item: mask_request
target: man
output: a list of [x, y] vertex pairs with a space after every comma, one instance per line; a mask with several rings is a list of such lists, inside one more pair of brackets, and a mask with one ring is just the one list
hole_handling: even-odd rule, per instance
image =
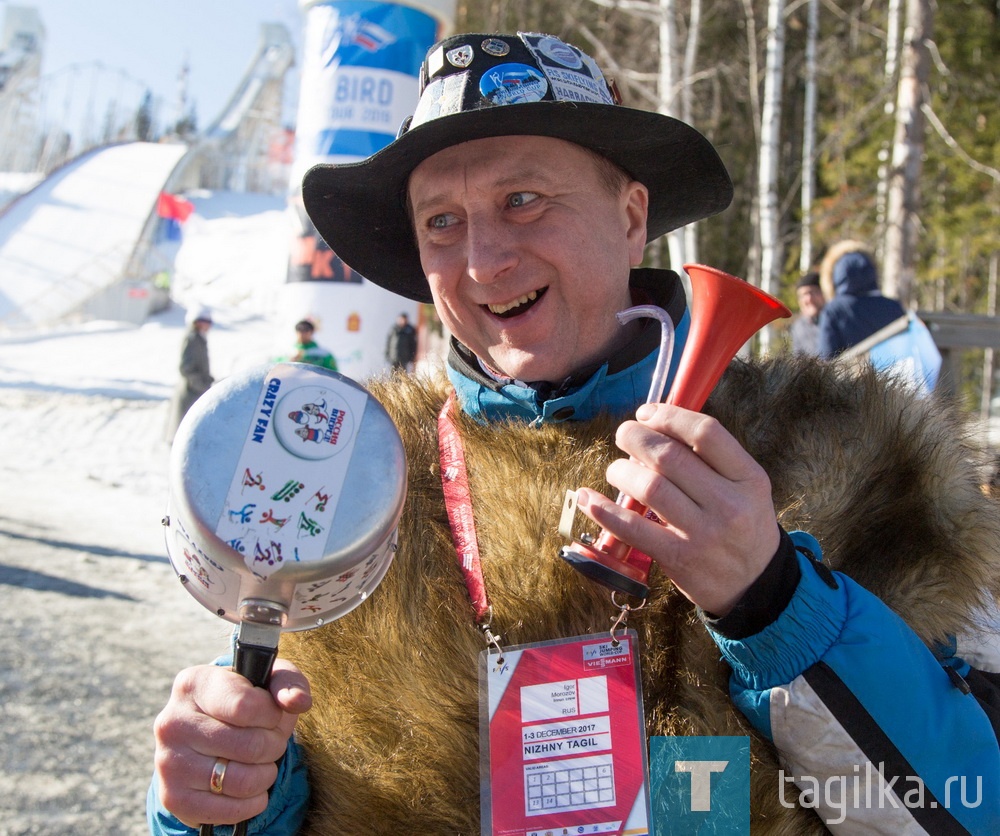
[[871, 252], [863, 243], [846, 239], [830, 247], [820, 266], [820, 280], [827, 302], [819, 321], [818, 352], [821, 358], [830, 359], [859, 343], [892, 322], [905, 315], [905, 311], [897, 300], [883, 296], [880, 291], [878, 272]]
[[385, 357], [391, 368], [396, 369], [409, 370], [416, 356], [417, 346], [416, 329], [410, 324], [407, 312], [401, 312], [397, 318], [396, 322], [390, 330], [387, 340], [385, 352]]
[[188, 328], [184, 338], [179, 365], [180, 378], [177, 384], [171, 401], [170, 416], [168, 421], [167, 440], [172, 440], [181, 421], [196, 400], [210, 388], [214, 381], [210, 368], [207, 335], [213, 324], [212, 313], [208, 307], [200, 306], [189, 310], [186, 316]]
[[816, 355], [819, 330], [818, 322], [825, 300], [820, 284], [819, 272], [810, 271], [800, 278], [796, 286], [796, 297], [800, 313], [793, 322], [791, 326], [792, 350], [796, 354]]
[[312, 320], [304, 319], [295, 324], [296, 340], [293, 350], [288, 356], [279, 358], [278, 361], [300, 362], [319, 366], [334, 371], [338, 371], [336, 360], [331, 352], [318, 344], [315, 340], [315, 326]]
[[[268, 692], [219, 666], [184, 670], [156, 724], [157, 770], [148, 806], [154, 833], [188, 832], [179, 825], [252, 819], [251, 832], [470, 834], [480, 832], [477, 654], [499, 632], [504, 647], [604, 632], [614, 611], [608, 592], [557, 559], [559, 512], [566, 487], [600, 483], [577, 491], [578, 508], [598, 526], [654, 558], [649, 604], [629, 620], [640, 636], [646, 732], [651, 735], [752, 735], [751, 814], [755, 829], [809, 834], [840, 818], [836, 800], [794, 789], [852, 785], [875, 763], [877, 790], [915, 776], [927, 786], [924, 806], [855, 801], [844, 814], [856, 831], [960, 828], [985, 833], [1000, 821], [997, 744], [988, 713], [976, 698], [990, 686], [943, 645], [967, 633], [1000, 584], [1000, 529], [948, 420], [873, 376], [851, 380], [835, 367], [803, 362], [732, 366], [708, 404], [717, 417], [644, 401], [656, 360], [659, 328], [646, 320], [619, 326], [615, 313], [643, 301], [668, 311], [683, 343], [689, 320], [679, 278], [672, 272], [638, 268], [647, 240], [724, 208], [732, 197], [729, 178], [709, 142], [682, 122], [620, 106], [592, 58], [553, 37], [457, 34], [430, 50], [416, 114], [396, 142], [359, 164], [313, 168], [304, 181], [304, 199], [317, 228], [352, 268], [413, 300], [431, 301], [454, 338], [446, 379], [395, 378], [370, 385], [400, 427], [411, 477], [396, 560], [369, 602], [321, 629], [286, 635]], [[941, 805], [950, 775], [982, 778], [982, 804], [956, 810]], [[464, 505], [441, 487], [456, 476], [442, 438], [458, 436], [472, 499]], [[615, 504], [599, 479], [605, 468], [609, 484], [655, 511], [662, 523]], [[473, 541], [481, 557], [478, 582], [463, 554]], [[786, 527], [808, 523], [816, 539], [778, 527], [776, 506]], [[889, 604], [867, 591], [847, 573], [857, 575]], [[615, 459], [611, 440], [630, 458]]]

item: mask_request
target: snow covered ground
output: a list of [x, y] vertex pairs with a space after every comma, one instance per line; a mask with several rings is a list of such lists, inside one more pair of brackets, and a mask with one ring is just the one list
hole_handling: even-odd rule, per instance
[[0, 776], [0, 834], [145, 834], [144, 795], [152, 768], [152, 721], [167, 698], [172, 678], [181, 667], [210, 660], [225, 647], [230, 626], [206, 611], [183, 591], [165, 557], [161, 521], [165, 504], [169, 445], [163, 440], [169, 397], [176, 380], [185, 305], [210, 304], [216, 323], [208, 337], [213, 374], [218, 378], [268, 358], [278, 336], [266, 316], [271, 296], [283, 277], [287, 239], [281, 198], [208, 193], [195, 196], [197, 212], [185, 225], [185, 239], [178, 254], [175, 294], [179, 302], [138, 328], [104, 321], [0, 337], [0, 562], [0, 636], [4, 638], [5, 660], [0, 665], [0, 749], [5, 754]]

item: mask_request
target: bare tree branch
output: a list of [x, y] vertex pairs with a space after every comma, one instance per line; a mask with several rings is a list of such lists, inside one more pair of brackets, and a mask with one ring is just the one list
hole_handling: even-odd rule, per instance
[[978, 162], [967, 153], [950, 134], [945, 126], [937, 116], [928, 102], [924, 102], [921, 108], [922, 112], [948, 147], [955, 151], [958, 156], [971, 168], [1000, 182], [1000, 170]]
[[655, 4], [641, 0], [588, 0], [593, 4], [604, 8], [627, 12], [645, 20], [656, 21], [659, 17], [659, 13]]

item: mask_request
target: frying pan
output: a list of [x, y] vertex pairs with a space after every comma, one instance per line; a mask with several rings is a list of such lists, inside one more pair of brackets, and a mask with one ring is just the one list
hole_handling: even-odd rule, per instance
[[[196, 401], [180, 424], [171, 450], [168, 509], [164, 522], [168, 557], [184, 588], [207, 609], [238, 626], [233, 669], [266, 689], [282, 631], [312, 629], [347, 614], [368, 598], [388, 571], [396, 550], [398, 525], [406, 494], [406, 460], [400, 435], [384, 407], [360, 384], [340, 374], [307, 364], [281, 363], [254, 367], [217, 383]], [[202, 835], [212, 832], [210, 825], [202, 825]]]

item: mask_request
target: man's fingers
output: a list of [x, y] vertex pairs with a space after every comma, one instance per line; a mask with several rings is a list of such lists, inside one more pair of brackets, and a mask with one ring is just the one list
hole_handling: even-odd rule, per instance
[[[169, 750], [157, 750], [156, 762], [161, 803], [182, 821], [192, 826], [200, 824], [231, 824], [256, 816], [266, 808], [268, 791], [276, 779], [277, 767], [275, 763], [253, 764], [197, 754], [189, 750], [184, 754]], [[212, 791], [213, 773], [215, 787], [222, 792]]]
[[[175, 680], [172, 698], [153, 726], [158, 746], [166, 749], [189, 750], [208, 756], [218, 756], [248, 764], [266, 764], [276, 761], [284, 752], [297, 715], [283, 711], [269, 691], [255, 687], [244, 677], [229, 670], [210, 666], [202, 666], [182, 671]], [[281, 678], [295, 675], [283, 665], [279, 679], [279, 693], [290, 693], [292, 703], [308, 702], [308, 690], [301, 692], [302, 683], [297, 680], [287, 688], [281, 686]]]
[[670, 441], [685, 447], [718, 474], [732, 481], [744, 481], [759, 467], [733, 436], [715, 419], [700, 413], [664, 404], [646, 404], [637, 411], [637, 421], [622, 423], [616, 441], [621, 449], [662, 473], [668, 473], [656, 465], [669, 466], [671, 458], [683, 455], [677, 448], [671, 448]]
[[180, 672], [175, 680], [170, 699], [154, 723], [155, 757], [161, 803], [184, 823], [195, 828], [202, 824], [232, 824], [257, 816], [267, 807], [268, 791], [277, 777], [277, 761], [283, 756], [298, 715], [311, 707], [309, 683], [291, 662], [276, 660], [268, 689], [255, 687], [243, 676], [219, 666], [200, 666]]
[[279, 657], [275, 661], [269, 686], [269, 690], [275, 702], [283, 711], [296, 715], [306, 712], [311, 708], [312, 702], [310, 685], [304, 674], [290, 662]]

